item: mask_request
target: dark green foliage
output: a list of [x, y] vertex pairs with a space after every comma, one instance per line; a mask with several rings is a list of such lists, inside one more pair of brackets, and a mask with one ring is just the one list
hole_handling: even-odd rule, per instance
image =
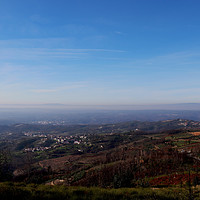
[[36, 138], [30, 138], [32, 139], [27, 139], [22, 141], [17, 145], [16, 150], [20, 150], [19, 151], [24, 149], [25, 148], [29, 148], [34, 147], [33, 143], [38, 139]]
[[32, 184], [28, 185], [24, 185], [23, 183], [14, 184], [10, 183], [0, 183], [0, 195], [1, 199], [6, 200], [18, 199], [23, 200], [138, 200], [142, 199], [155, 200], [184, 200], [188, 199], [188, 192], [186, 189], [174, 188], [158, 189], [154, 190], [150, 189], [139, 189], [141, 188], [136, 189], [132, 188], [126, 189], [112, 189], [92, 188], [76, 187], [54, 186], [36, 185]]
[[51, 139], [47, 139], [42, 145], [41, 143], [41, 146], [46, 147], [48, 147], [55, 143], [55, 141]]
[[85, 173], [84, 169], [83, 171], [79, 171], [81, 172], [75, 174], [74, 177], [74, 181], [77, 181], [83, 178], [85, 174]]
[[9, 151], [3, 150], [1, 151], [0, 152], [0, 181], [9, 181], [12, 179], [13, 173], [12, 175], [13, 171], [13, 167], [11, 163], [11, 156]]
[[199, 185], [200, 181], [199, 177], [197, 176], [195, 176], [193, 180], [193, 185], [195, 186]]

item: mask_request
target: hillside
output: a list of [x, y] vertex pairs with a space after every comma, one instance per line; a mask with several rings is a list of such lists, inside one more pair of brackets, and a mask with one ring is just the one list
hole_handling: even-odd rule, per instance
[[181, 187], [188, 191], [188, 187], [193, 187], [189, 194], [194, 194], [200, 184], [200, 122], [178, 119], [155, 122], [140, 122], [138, 121], [114, 124], [94, 125], [58, 126], [20, 124], [2, 127], [2, 137], [0, 141], [1, 156], [0, 177], [1, 181], [23, 182], [27, 184], [40, 184], [53, 186], [60, 185], [74, 187], [80, 187], [121, 188], [146, 188]]
[[[187, 165], [193, 173], [197, 170], [192, 166], [198, 166], [199, 148], [199, 134], [198, 130], [200, 130], [199, 122], [177, 119], [179, 120], [171, 120], [155, 122], [139, 122], [139, 121], [105, 125], [49, 126], [23, 124], [12, 126], [7, 126], [3, 131], [4, 138], [0, 143], [1, 148], [5, 151], [7, 146], [11, 146], [10, 151], [12, 155], [12, 160], [15, 164], [14, 180], [20, 180], [37, 183], [57, 184], [61, 180], [62, 184], [71, 185], [111, 187], [133, 187], [141, 185], [156, 185], [153, 177], [163, 176], [165, 174], [188, 173]], [[188, 181], [182, 177], [180, 182], [186, 183]], [[73, 132], [79, 133], [74, 136]]]
[[7, 133], [13, 133], [10, 139], [12, 139], [12, 137], [16, 137], [17, 135], [21, 136], [25, 132], [41, 133], [50, 134], [69, 135], [88, 134], [111, 133], [111, 132], [120, 133], [128, 131], [133, 131], [138, 130], [136, 131], [157, 132], [166, 130], [183, 129], [183, 128], [190, 129], [196, 129], [200, 128], [200, 122], [194, 121], [192, 120], [176, 119], [174, 120], [169, 120], [152, 122], [148, 121], [145, 122], [141, 121], [134, 121], [108, 124], [84, 125], [52, 125], [46, 124], [42, 125], [38, 124], [26, 124], [4, 125], [0, 125], [0, 133], [3, 135], [10, 135]]

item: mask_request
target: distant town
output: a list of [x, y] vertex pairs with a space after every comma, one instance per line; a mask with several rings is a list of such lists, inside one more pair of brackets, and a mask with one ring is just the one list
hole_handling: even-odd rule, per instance
[[[41, 138], [39, 144], [38, 142], [38, 147], [29, 148], [25, 148], [24, 151], [27, 152], [44, 151], [52, 148], [56, 148], [63, 145], [67, 144], [71, 144], [78, 145], [82, 143], [86, 145], [90, 145], [92, 143], [88, 142], [88, 139], [86, 135], [67, 136], [51, 135], [47, 134], [43, 134], [31, 132], [27, 132], [23, 134], [28, 137], [37, 137]], [[48, 146], [40, 146], [40, 145], [45, 143], [48, 139], [55, 141], [54, 145]]]

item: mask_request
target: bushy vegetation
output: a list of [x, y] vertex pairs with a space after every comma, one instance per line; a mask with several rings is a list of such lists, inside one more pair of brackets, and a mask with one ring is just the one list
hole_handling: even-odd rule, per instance
[[16, 199], [25, 200], [67, 200], [133, 200], [131, 199], [137, 200], [141, 199], [156, 200], [181, 200], [188, 199], [189, 195], [188, 190], [183, 188], [167, 188], [163, 189], [137, 188], [131, 188], [111, 189], [93, 188], [75, 187], [57, 186], [35, 185], [34, 184], [26, 185], [22, 183], [18, 184], [8, 183], [0, 183], [0, 193], [1, 199], [6, 200]]

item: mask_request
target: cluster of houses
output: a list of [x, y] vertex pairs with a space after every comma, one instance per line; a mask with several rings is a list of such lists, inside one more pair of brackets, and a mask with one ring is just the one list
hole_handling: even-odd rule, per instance
[[177, 124], [181, 126], [185, 126], [185, 127], [189, 125], [196, 126], [200, 126], [200, 122], [195, 121], [191, 121], [179, 119], [179, 122], [181, 123]]
[[25, 148], [24, 151], [27, 152], [31, 152], [40, 151], [44, 151], [49, 149], [52, 147], [37, 147], [35, 148]]
[[33, 124], [48, 125], [65, 125], [67, 122], [63, 120], [59, 121], [61, 120], [52, 120], [54, 121], [50, 120], [39, 120], [41, 121], [36, 121], [32, 122]]
[[[30, 132], [25, 132], [24, 135], [28, 137], [36, 137], [41, 138], [37, 145], [37, 147], [31, 148], [25, 148], [24, 151], [27, 152], [43, 151], [60, 146], [67, 144], [71, 144], [78, 145], [82, 143], [87, 144], [87, 136], [83, 135], [68, 136], [64, 136], [54, 135], [40, 133]], [[44, 144], [47, 140], [51, 140], [52, 141], [52, 145], [48, 146], [44, 146]]]

